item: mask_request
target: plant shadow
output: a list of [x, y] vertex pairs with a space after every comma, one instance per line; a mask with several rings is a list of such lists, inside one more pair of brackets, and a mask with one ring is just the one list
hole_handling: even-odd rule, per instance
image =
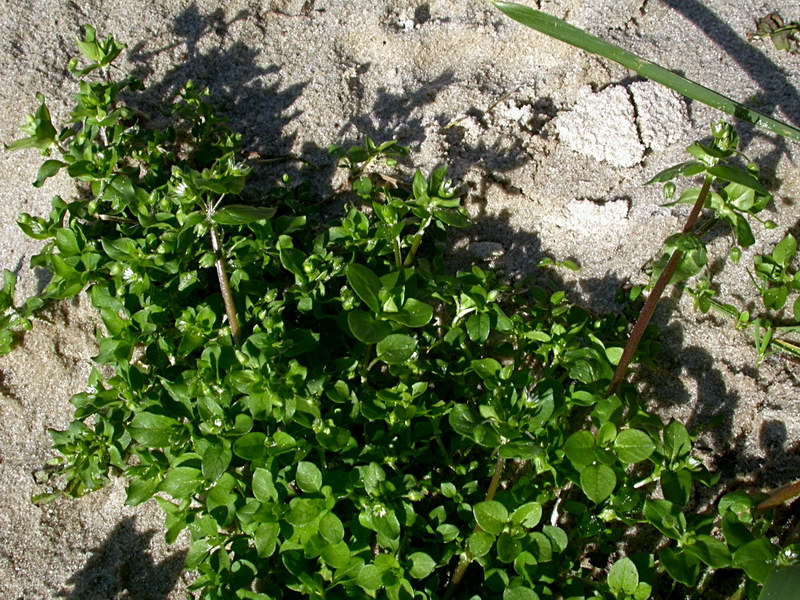
[[94, 550], [91, 557], [80, 571], [71, 576], [66, 583], [72, 586], [72, 591], [60, 591], [56, 597], [71, 600], [167, 600], [181, 575], [186, 557], [186, 551], [178, 551], [156, 564], [150, 554], [151, 539], [156, 535], [156, 531], [137, 532], [134, 517], [128, 517], [119, 522], [100, 547]]
[[[242, 147], [255, 162], [251, 182], [258, 188], [272, 187], [283, 173], [293, 175], [306, 170], [291, 152], [297, 136], [287, 132], [287, 126], [301, 113], [293, 106], [307, 85], [308, 81], [286, 84], [277, 64], [263, 66], [259, 60], [260, 52], [241, 41], [225, 43], [230, 36], [229, 27], [237, 21], [255, 17], [244, 9], [231, 18], [227, 18], [224, 9], [219, 8], [205, 15], [195, 2], [174, 18], [172, 32], [179, 41], [151, 50], [142, 42], [132, 47], [128, 55], [134, 66], [132, 76], [147, 80], [146, 90], [129, 99], [134, 106], [140, 103], [146, 114], [158, 114], [162, 106], [170, 104], [189, 79], [199, 87], [208, 89], [210, 99], [229, 120], [230, 127], [242, 136]], [[183, 45], [182, 62], [167, 71], [157, 82], [147, 77], [153, 74], [150, 65], [160, 55], [171, 51]], [[315, 180], [329, 180], [335, 166], [330, 165], [312, 174]], [[316, 158], [325, 152], [317, 146], [309, 145], [303, 152]], [[208, 44], [206, 38], [211, 38], [219, 43]]]

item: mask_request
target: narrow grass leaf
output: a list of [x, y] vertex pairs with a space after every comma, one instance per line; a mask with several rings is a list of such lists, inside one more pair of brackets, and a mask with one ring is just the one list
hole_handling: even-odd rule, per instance
[[530, 28], [589, 52], [616, 62], [640, 75], [663, 85], [684, 96], [705, 104], [779, 135], [800, 141], [800, 130], [785, 123], [753, 110], [731, 99], [690, 80], [680, 76], [659, 65], [643, 59], [613, 44], [604, 41], [555, 17], [520, 4], [507, 2], [494, 2], [495, 7], [511, 18]]

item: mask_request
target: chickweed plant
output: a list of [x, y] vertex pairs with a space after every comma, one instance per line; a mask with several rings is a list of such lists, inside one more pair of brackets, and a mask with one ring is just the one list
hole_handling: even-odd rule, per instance
[[[36, 148], [46, 157], [33, 184], [38, 187], [64, 169], [81, 191], [74, 199], [54, 198], [49, 218], [20, 215], [19, 224], [28, 235], [45, 243], [31, 264], [53, 274], [43, 294], [16, 305], [14, 275], [5, 270], [0, 302], [0, 347], [8, 353], [48, 303], [86, 293], [102, 319], [96, 362], [85, 391], [73, 396], [74, 419], [66, 431], [51, 431], [55, 450], [50, 491], [33, 499], [42, 503], [60, 494], [79, 497], [107, 484], [111, 476], [124, 478], [130, 506], [153, 499], [164, 509], [167, 542], [188, 528], [192, 539], [185, 567], [196, 572], [192, 594], [204, 600], [352, 599], [645, 599], [730, 597], [756, 599], [772, 568], [795, 563], [798, 548], [772, 536], [771, 509], [756, 509], [765, 496], [734, 491], [703, 512], [695, 509], [696, 487], [714, 485], [716, 478], [693, 453], [693, 435], [677, 420], [664, 424], [623, 376], [608, 393], [629, 332], [632, 304], [620, 314], [597, 316], [567, 301], [564, 291], [504, 283], [499, 274], [479, 268], [453, 273], [444, 263], [448, 230], [469, 225], [460, 195], [443, 168], [406, 177], [391, 167], [407, 151], [392, 141], [330, 151], [347, 173], [349, 206], [332, 222], [315, 216], [307, 188], [288, 180], [258, 196], [249, 190], [240, 139], [214, 110], [205, 92], [188, 82], [164, 111], [170, 123], [157, 128], [121, 100], [143, 89], [140, 80], [113, 78], [112, 63], [124, 47], [87, 27], [79, 45], [87, 63], [69, 62], [79, 84], [75, 107], [63, 129], [54, 127], [43, 98], [11, 149]], [[656, 176], [673, 199], [675, 177], [704, 175], [703, 188], [683, 191], [676, 201], [697, 203], [734, 228], [736, 248], [753, 244], [749, 222], [770, 200], [752, 165], [744, 170], [723, 164], [736, 153], [735, 131], [720, 124], [711, 146], [692, 145], [694, 159]], [[769, 255], [758, 258], [753, 275], [769, 309], [780, 309], [799, 284], [791, 263], [797, 243], [789, 236]], [[655, 278], [677, 254], [670, 281], [687, 283], [706, 264], [702, 233], [693, 227], [667, 241]], [[756, 328], [760, 351], [781, 350], [777, 326], [718, 303], [707, 278], [689, 288], [703, 311], [714, 307], [732, 315], [738, 326]], [[659, 352], [653, 327], [642, 327], [633, 360], [647, 363]]]

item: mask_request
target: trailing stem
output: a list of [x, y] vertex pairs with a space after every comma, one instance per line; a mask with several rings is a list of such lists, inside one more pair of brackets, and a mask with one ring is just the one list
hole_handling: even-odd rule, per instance
[[[623, 379], [645, 330], [651, 319], [658, 303], [667, 285], [671, 279], [683, 256], [683, 252], [677, 249], [673, 253], [650, 293], [640, 314], [633, 328], [618, 364], [607, 392], [609, 396], [614, 393]], [[711, 185], [712, 178], [707, 176], [696, 201], [682, 231], [684, 233], [688, 233], [694, 228], [703, 207]]]
[[[458, 585], [462, 579], [465, 573], [467, 568], [474, 558], [467, 548], [461, 556], [456, 570], [445, 591], [444, 600], [449, 600], [453, 595]], [[494, 473], [486, 495], [486, 501], [492, 500], [498, 488], [504, 465], [504, 461], [499, 455], [496, 461]], [[480, 528], [476, 525], [473, 531], [478, 531]]]
[[215, 226], [211, 223], [210, 228], [212, 247], [215, 254], [215, 264], [221, 292], [223, 299], [233, 341], [236, 346], [240, 346], [240, 328], [236, 309], [227, 274], [226, 263], [219, 238], [219, 234]]

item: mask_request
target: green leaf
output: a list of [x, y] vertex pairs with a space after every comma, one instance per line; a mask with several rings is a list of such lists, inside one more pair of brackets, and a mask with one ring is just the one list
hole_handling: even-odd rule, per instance
[[212, 221], [224, 225], [243, 225], [260, 221], [264, 221], [272, 218], [276, 212], [276, 208], [272, 207], [259, 207], [244, 205], [231, 204], [225, 206], [216, 212], [212, 217]]
[[553, 548], [558, 552], [563, 552], [567, 548], [569, 540], [565, 531], [559, 527], [550, 525], [544, 525], [542, 531], [550, 541]]
[[420, 171], [416, 171], [413, 179], [412, 188], [412, 193], [416, 199], [427, 199], [428, 183], [425, 178]]
[[643, 513], [646, 519], [657, 529], [666, 536], [673, 539], [680, 539], [685, 531], [686, 527], [686, 520], [680, 509], [671, 502], [659, 499], [649, 499], [644, 502]]
[[797, 242], [793, 235], [790, 233], [775, 246], [772, 252], [772, 258], [777, 264], [784, 267], [787, 267], [797, 253]]
[[495, 6], [508, 16], [528, 27], [589, 52], [614, 61], [642, 76], [661, 84], [687, 97], [778, 134], [800, 141], [800, 130], [762, 114], [656, 64], [643, 59], [613, 44], [604, 41], [555, 17], [516, 3], [495, 1]]
[[398, 540], [401, 532], [401, 527], [398, 519], [394, 511], [389, 508], [385, 508], [382, 515], [377, 515], [373, 517], [374, 527], [378, 534], [383, 536], [389, 541]]
[[203, 455], [201, 467], [203, 475], [207, 480], [213, 483], [217, 481], [227, 469], [232, 459], [232, 453], [227, 443], [216, 443], [208, 446]]
[[495, 540], [495, 536], [483, 530], [477, 530], [470, 535], [467, 541], [467, 546], [471, 554], [476, 557], [480, 557], [486, 555], [490, 550]]
[[528, 550], [532, 552], [540, 563], [552, 561], [553, 555], [553, 545], [549, 537], [539, 531], [529, 534], [529, 539]]
[[466, 228], [470, 223], [469, 219], [461, 210], [453, 208], [438, 208], [433, 210], [433, 215], [440, 221], [452, 227], [459, 228]]
[[143, 411], [136, 414], [129, 425], [129, 431], [134, 440], [149, 448], [161, 448], [170, 446], [174, 428], [179, 424], [175, 419], [162, 415]]
[[279, 497], [277, 490], [274, 485], [273, 478], [271, 472], [264, 468], [257, 468], [254, 472], [252, 481], [253, 493], [256, 499], [262, 502], [277, 502]]
[[639, 575], [635, 564], [628, 557], [623, 557], [614, 564], [609, 571], [607, 579], [608, 585], [612, 592], [617, 596], [621, 594], [632, 595], [636, 590], [639, 584]]
[[531, 440], [516, 440], [502, 445], [499, 449], [499, 453], [502, 458], [524, 460], [531, 460], [544, 455], [545, 453], [542, 447], [537, 443]]
[[372, 314], [363, 311], [353, 310], [348, 312], [347, 317], [347, 321], [351, 332], [356, 339], [367, 344], [375, 344], [381, 341], [389, 335], [392, 331], [392, 326], [385, 321], [375, 319]]
[[655, 450], [655, 445], [653, 441], [647, 434], [640, 430], [634, 429], [626, 429], [619, 433], [614, 442], [614, 450], [621, 461], [626, 463], [633, 464], [646, 460]]
[[474, 313], [467, 319], [466, 326], [467, 334], [472, 341], [479, 343], [485, 342], [489, 337], [491, 321], [488, 313]]
[[104, 251], [111, 259], [122, 262], [126, 262], [132, 259], [136, 259], [139, 255], [139, 247], [133, 239], [127, 238], [122, 238], [112, 239], [102, 238], [101, 243]]
[[159, 491], [166, 492], [176, 499], [189, 498], [200, 485], [200, 470], [195, 468], [179, 466], [169, 470], [159, 487]]
[[539, 595], [533, 590], [527, 587], [521, 586], [517, 586], [515, 587], [506, 587], [503, 593], [502, 600], [539, 600]]
[[648, 600], [651, 596], [652, 590], [652, 586], [645, 582], [640, 582], [633, 594], [633, 600]]
[[362, 479], [362, 483], [368, 494], [373, 495], [379, 494], [379, 486], [380, 482], [385, 480], [386, 476], [384, 471], [378, 464], [373, 462], [363, 467], [359, 467]]
[[720, 164], [707, 169], [708, 174], [723, 180], [741, 185], [763, 194], [768, 194], [768, 192], [760, 182], [747, 171], [736, 166]]
[[290, 272], [300, 277], [304, 277], [305, 273], [303, 268], [303, 264], [307, 257], [302, 251], [291, 247], [281, 247], [279, 250], [279, 258], [282, 266]]
[[318, 467], [313, 463], [305, 461], [300, 461], [297, 466], [296, 475], [296, 481], [297, 485], [302, 491], [310, 493], [317, 492], [321, 489], [322, 483], [322, 474]]
[[155, 477], [149, 477], [145, 479], [135, 477], [129, 480], [126, 491], [126, 498], [125, 505], [130, 506], [136, 506], [150, 499], [157, 490], [160, 483], [160, 479]]
[[447, 544], [459, 537], [460, 533], [459, 528], [454, 525], [447, 523], [443, 523], [436, 528], [436, 530], [442, 537], [442, 542]]
[[66, 166], [66, 163], [56, 160], [50, 159], [52, 160], [46, 160], [41, 166], [38, 171], [36, 179], [33, 183], [34, 187], [39, 188], [43, 186], [45, 180], [57, 174], [59, 170]]
[[542, 508], [540, 504], [536, 502], [528, 502], [518, 507], [511, 515], [511, 523], [515, 526], [521, 526], [530, 529], [534, 528], [540, 521], [542, 514]]
[[26, 133], [32, 134], [28, 137], [24, 138], [15, 141], [5, 146], [6, 150], [15, 150], [27, 148], [36, 148], [40, 150], [45, 150], [51, 147], [55, 143], [56, 131], [52, 124], [50, 114], [42, 94], [37, 93], [36, 97], [40, 104], [36, 112], [32, 117], [28, 116], [29, 124], [21, 129]]
[[603, 464], [586, 466], [581, 472], [580, 479], [581, 487], [588, 498], [596, 503], [600, 503], [609, 497], [613, 491], [616, 485], [616, 476], [613, 470], [609, 467]]
[[779, 286], [781, 287], [770, 288], [763, 292], [763, 302], [765, 307], [772, 310], [780, 310], [785, 304], [788, 298], [789, 291], [786, 286]]
[[594, 450], [595, 444], [594, 436], [588, 431], [584, 430], [580, 430], [572, 434], [567, 440], [564, 448], [567, 456], [575, 468], [580, 471], [595, 461], [595, 454]]
[[735, 214], [735, 224], [736, 240], [738, 245], [746, 248], [751, 246], [755, 243], [755, 239], [748, 221], [742, 216], [738, 214]]
[[778, 554], [778, 550], [767, 538], [759, 538], [740, 546], [733, 555], [733, 566], [743, 569], [748, 576], [758, 583], [764, 583]]
[[61, 228], [56, 231], [55, 241], [56, 246], [59, 250], [60, 254], [66, 257], [75, 255], [81, 253], [81, 248], [76, 235], [71, 229]]
[[413, 337], [403, 334], [391, 334], [377, 343], [376, 349], [377, 357], [388, 364], [402, 364], [409, 360], [417, 349], [417, 341]]
[[448, 421], [453, 430], [461, 435], [470, 439], [474, 439], [475, 434], [475, 430], [480, 424], [478, 417], [471, 408], [464, 404], [455, 404], [448, 416]]
[[266, 435], [261, 432], [250, 432], [236, 439], [233, 445], [233, 453], [243, 459], [252, 461], [263, 457], [266, 453]]
[[606, 358], [593, 348], [585, 347], [568, 350], [564, 355], [564, 360], [569, 366], [569, 376], [584, 383], [590, 384], [603, 379], [611, 379], [613, 372]]
[[78, 38], [76, 43], [87, 60], [98, 63], [102, 57], [102, 51], [96, 39], [96, 32], [95, 28], [89, 25], [84, 25], [84, 38], [82, 39]]
[[286, 516], [286, 521], [293, 525], [298, 526], [306, 525], [317, 519], [320, 514], [320, 504], [316, 501], [303, 498], [294, 498], [290, 503], [290, 508], [289, 512]]
[[352, 187], [353, 191], [359, 196], [363, 198], [368, 199], [371, 194], [373, 189], [373, 185], [369, 177], [364, 176], [358, 179], [353, 182]]
[[694, 175], [705, 170], [705, 165], [696, 160], [692, 160], [672, 166], [660, 172], [644, 184], [649, 185], [656, 183], [666, 183], [679, 176], [689, 176]]
[[355, 263], [352, 263], [347, 266], [345, 273], [348, 281], [353, 290], [364, 303], [376, 314], [381, 313], [381, 302], [379, 296], [382, 286], [380, 280], [375, 273], [366, 267]]
[[416, 328], [424, 326], [430, 322], [433, 316], [433, 310], [431, 306], [425, 303], [412, 298], [408, 298], [400, 311], [394, 313], [388, 312], [381, 315], [384, 317], [402, 324], [408, 327]]
[[695, 538], [694, 543], [684, 545], [683, 550], [693, 555], [712, 568], [722, 568], [730, 566], [731, 560], [731, 555], [726, 545], [712, 536], [699, 534]]
[[688, 470], [682, 469], [676, 472], [670, 471], [662, 471], [660, 480], [665, 499], [670, 501], [680, 506], [685, 506], [689, 501], [692, 489], [692, 478], [691, 474]]
[[322, 559], [329, 565], [337, 569], [343, 569], [349, 567], [352, 563], [351, 559], [352, 557], [350, 549], [344, 541], [339, 541], [337, 543], [325, 546], [321, 552]]
[[473, 513], [479, 527], [490, 534], [499, 535], [503, 530], [508, 519], [508, 512], [504, 505], [496, 501], [485, 501], [473, 505]]
[[522, 549], [522, 545], [519, 540], [516, 539], [504, 532], [499, 535], [496, 545], [497, 555], [498, 559], [502, 562], [507, 563], [513, 562], [520, 553]]
[[258, 556], [262, 558], [268, 558], [274, 553], [278, 540], [278, 535], [280, 531], [280, 526], [276, 523], [262, 523], [257, 526], [254, 540]]
[[356, 583], [365, 590], [372, 592], [376, 591], [383, 586], [383, 571], [374, 565], [365, 565], [359, 572], [356, 578]]
[[665, 455], [672, 462], [689, 454], [691, 450], [691, 439], [685, 426], [681, 423], [673, 419], [664, 430], [663, 434]]
[[423, 552], [414, 552], [409, 557], [412, 563], [409, 573], [414, 579], [423, 579], [429, 576], [433, 572], [436, 567], [436, 562], [431, 557], [431, 556]]
[[791, 565], [789, 566], [776, 566], [772, 568], [766, 578], [758, 600], [788, 600], [797, 597], [800, 586], [800, 565]]
[[498, 373], [502, 368], [501, 363], [492, 358], [484, 358], [470, 361], [470, 366], [483, 380], [490, 380], [496, 378]]
[[344, 539], [345, 532], [344, 527], [341, 521], [336, 515], [331, 512], [327, 512], [322, 517], [320, 521], [319, 530], [320, 535], [328, 542], [331, 544], [336, 544], [340, 542]]
[[667, 547], [662, 549], [659, 553], [659, 559], [669, 575], [676, 581], [690, 587], [694, 587], [697, 583], [700, 570], [700, 562], [693, 556], [684, 552]]

